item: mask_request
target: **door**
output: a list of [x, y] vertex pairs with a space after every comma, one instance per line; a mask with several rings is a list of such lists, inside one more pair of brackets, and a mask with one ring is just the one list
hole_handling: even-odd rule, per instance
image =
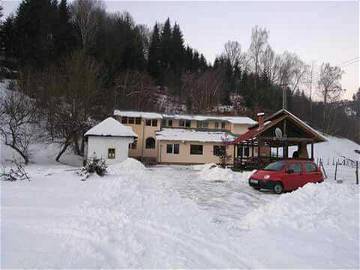
[[315, 183], [319, 182], [323, 180], [322, 178], [322, 174], [318, 168], [315, 163], [311, 162], [306, 162], [304, 165], [304, 171], [306, 175], [306, 182], [311, 182]]
[[287, 167], [284, 178], [284, 188], [287, 190], [291, 190], [295, 189], [304, 185], [304, 176], [302, 172], [302, 168], [301, 163], [290, 163]]

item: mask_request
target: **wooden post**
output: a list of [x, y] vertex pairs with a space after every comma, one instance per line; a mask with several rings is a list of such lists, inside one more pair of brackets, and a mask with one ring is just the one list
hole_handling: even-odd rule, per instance
[[359, 168], [359, 161], [356, 161], [356, 172], [355, 170], [356, 178], [356, 184], [359, 185], [359, 170], [358, 172]]
[[314, 160], [314, 145], [315, 144], [311, 143], [311, 160]]
[[338, 179], [337, 178], [337, 171], [338, 163], [336, 163], [335, 167], [335, 171], [334, 180]]
[[237, 146], [236, 144], [232, 146], [234, 147], [233, 154], [233, 167], [235, 167], [235, 163], [236, 153], [235, 151]]

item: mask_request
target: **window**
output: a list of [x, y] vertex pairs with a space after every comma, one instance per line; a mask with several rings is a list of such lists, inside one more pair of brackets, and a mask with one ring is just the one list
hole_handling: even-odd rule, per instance
[[179, 144], [174, 144], [174, 154], [179, 154]]
[[217, 122], [215, 122], [215, 129], [218, 129], [219, 127], [219, 123]]
[[208, 123], [209, 125], [208, 121], [197, 121], [197, 128], [208, 128]]
[[190, 120], [186, 120], [185, 123], [186, 128], [187, 127], [191, 127], [191, 121]]
[[179, 154], [179, 144], [167, 144], [167, 153], [170, 154]]
[[172, 127], [172, 120], [170, 119], [164, 119], [163, 118], [162, 123], [161, 125], [165, 127]]
[[157, 121], [158, 120], [154, 119], [152, 121], [152, 126], [157, 126]]
[[317, 167], [314, 163], [308, 162], [305, 164], [305, 170], [307, 173], [316, 172], [318, 171]]
[[225, 151], [225, 146], [214, 145], [213, 148], [213, 155], [218, 156], [224, 155]]
[[129, 148], [134, 149], [138, 148], [137, 147], [137, 139], [134, 139], [134, 142], [130, 144], [129, 143]]
[[249, 147], [245, 147], [243, 148], [244, 154], [243, 156], [248, 157], [249, 157], [250, 153], [250, 151]]
[[115, 159], [115, 148], [109, 148], [108, 151], [108, 159]]
[[203, 153], [203, 145], [190, 145], [190, 154], [193, 155], [202, 155]]
[[151, 120], [147, 119], [146, 120], [146, 126], [151, 126]]
[[288, 166], [288, 170], [290, 171], [293, 171], [293, 173], [301, 173], [301, 164], [297, 163], [293, 163], [295, 164], [291, 164]]
[[151, 137], [150, 137], [146, 139], [146, 143], [145, 148], [148, 149], [154, 149], [155, 147], [155, 139]]
[[141, 124], [141, 118], [140, 117], [136, 117], [135, 120], [135, 122], [137, 125]]
[[183, 120], [179, 120], [179, 126], [181, 127], [185, 127], [185, 121]]
[[129, 125], [130, 124], [134, 124], [135, 120], [133, 117], [129, 117], [128, 120]]
[[278, 161], [276, 162], [270, 163], [270, 164], [266, 166], [263, 170], [270, 171], [280, 171], [284, 168], [284, 164], [285, 165], [283, 161]]
[[127, 124], [128, 120], [128, 118], [126, 117], [122, 117], [121, 120], [122, 125], [123, 124]]
[[221, 122], [221, 128], [224, 129], [225, 129], [226, 125], [226, 122]]

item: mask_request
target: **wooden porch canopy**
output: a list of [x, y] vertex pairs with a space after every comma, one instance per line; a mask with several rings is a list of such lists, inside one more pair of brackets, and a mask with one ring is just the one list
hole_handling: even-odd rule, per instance
[[[313, 144], [326, 141], [326, 138], [321, 134], [303, 121], [285, 109], [284, 108], [263, 120], [259, 119], [258, 124], [251, 126], [247, 132], [235, 139], [232, 143], [239, 146], [248, 146], [252, 148], [253, 158], [254, 156], [254, 148], [256, 148], [257, 156], [259, 158], [266, 158], [271, 159], [271, 148], [276, 148], [283, 147], [283, 158], [288, 158], [288, 146], [298, 146], [298, 151], [300, 154], [299, 158], [309, 158], [307, 153], [306, 146], [307, 144], [311, 144], [311, 159], [313, 159]], [[242, 155], [240, 160], [243, 160]]]

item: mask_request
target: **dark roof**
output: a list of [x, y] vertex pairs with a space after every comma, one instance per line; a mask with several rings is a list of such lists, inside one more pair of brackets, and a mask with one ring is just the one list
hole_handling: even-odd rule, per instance
[[231, 143], [236, 144], [241, 143], [249, 140], [256, 139], [260, 135], [274, 126], [285, 119], [289, 119], [292, 121], [306, 133], [310, 135], [314, 140], [314, 142], [323, 142], [328, 140], [324, 136], [297, 117], [288, 111], [284, 109], [282, 109], [270, 116], [265, 119], [263, 125], [256, 124], [250, 127], [248, 131], [237, 138]]

